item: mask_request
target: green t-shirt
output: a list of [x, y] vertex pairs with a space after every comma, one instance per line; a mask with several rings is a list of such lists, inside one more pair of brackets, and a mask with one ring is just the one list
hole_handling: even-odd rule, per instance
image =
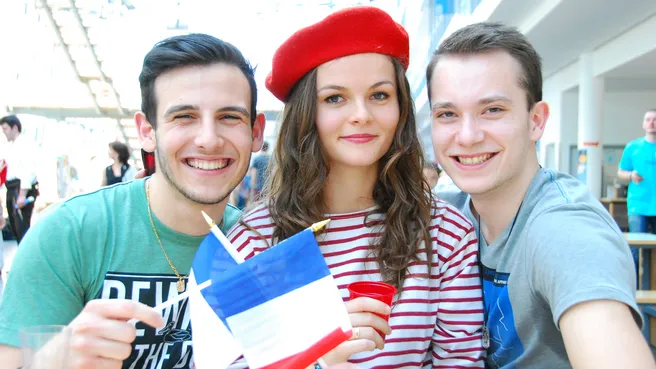
[[[69, 324], [91, 299], [121, 298], [137, 300], [150, 306], [155, 306], [177, 295], [177, 279], [160, 248], [149, 220], [145, 190], [145, 180], [141, 179], [104, 188], [91, 193], [78, 196], [66, 201], [38, 222], [26, 235], [16, 253], [0, 306], [0, 343], [19, 347], [19, 329], [27, 326], [49, 324]], [[192, 368], [191, 341], [191, 329], [187, 299], [162, 312], [167, 324], [161, 331], [137, 322], [137, 337], [134, 342], [132, 355], [124, 363], [123, 368], [157, 367], [162, 368]], [[174, 231], [163, 224], [153, 215], [153, 219], [162, 243], [174, 265], [180, 273], [188, 274], [196, 251], [205, 236], [189, 236]], [[229, 204], [225, 210], [222, 230], [226, 233], [239, 218], [241, 212]]]

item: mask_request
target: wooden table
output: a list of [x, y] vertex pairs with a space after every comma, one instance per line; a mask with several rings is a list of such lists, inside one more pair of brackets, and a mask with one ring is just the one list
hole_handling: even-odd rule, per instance
[[615, 204], [622, 203], [626, 203], [628, 199], [624, 198], [601, 198], [600, 201], [605, 204], [608, 204], [609, 209], [609, 213], [610, 213], [612, 217], [615, 217]]
[[629, 233], [628, 232], [623, 234], [630, 247], [639, 248], [640, 252], [639, 268], [638, 272], [640, 284], [639, 285], [639, 290], [651, 290], [652, 280], [654, 280], [654, 284], [656, 287], [656, 276], [651, 276], [651, 266], [652, 262], [651, 257], [651, 250], [656, 248], [656, 234], [646, 233], [637, 233], [635, 232]]
[[654, 309], [649, 305], [653, 299], [656, 292], [651, 290], [651, 286], [656, 286], [656, 273], [652, 276], [652, 269], [656, 272], [656, 268], [652, 268], [652, 260], [651, 255], [652, 249], [656, 249], [656, 234], [646, 233], [624, 233], [624, 237], [630, 247], [639, 248], [639, 268], [638, 272], [639, 278], [639, 291], [637, 291], [636, 298], [642, 302], [641, 308], [644, 320], [643, 333], [646, 339], [652, 346], [656, 346], [656, 336], [653, 335], [656, 331], [656, 320], [652, 318], [644, 309]]

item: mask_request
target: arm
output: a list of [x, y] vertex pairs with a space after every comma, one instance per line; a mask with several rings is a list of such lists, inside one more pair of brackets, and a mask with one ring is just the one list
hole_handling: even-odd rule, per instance
[[619, 162], [618, 167], [618, 171], [617, 176], [621, 179], [628, 182], [640, 183], [643, 179], [635, 169], [633, 165], [633, 146], [630, 142], [626, 147]]
[[[483, 307], [477, 255], [478, 251], [476, 238], [472, 227], [464, 236], [461, 240], [455, 244], [452, 253], [445, 255], [447, 261], [440, 266], [442, 277], [440, 284], [440, 300], [438, 314], [432, 341], [433, 368], [452, 368], [457, 367], [484, 368], [483, 358], [484, 350], [481, 343], [481, 336], [483, 321]], [[445, 242], [453, 245], [455, 240], [445, 233], [437, 236], [443, 238]], [[439, 247], [440, 251], [445, 249], [434, 242], [434, 247]], [[440, 263], [439, 258], [435, 257], [434, 264]], [[458, 322], [469, 322], [464, 324]]]
[[653, 356], [640, 332], [628, 307], [622, 303], [610, 300], [597, 300], [581, 303], [574, 306], [565, 312], [560, 321], [560, 326], [567, 352], [573, 368], [578, 369], [630, 368], [639, 369], [656, 368]]
[[104, 170], [103, 171], [101, 185], [101, 187], [107, 186], [107, 180], [106, 169]]
[[545, 300], [552, 313], [554, 324], [560, 329], [568, 356], [575, 369], [628, 367], [635, 368], [656, 368], [646, 343], [639, 330], [640, 313], [635, 302], [635, 270], [629, 248], [616, 225], [607, 213], [579, 204], [559, 205], [538, 216], [529, 229], [527, 245], [534, 245], [526, 264], [532, 265], [529, 281], [535, 295]]
[[[151, 326], [163, 326], [161, 315], [147, 306], [131, 300], [94, 300], [84, 305], [94, 292], [88, 290], [86, 286], [89, 278], [84, 275], [84, 257], [79, 253], [84, 249], [79, 241], [81, 227], [65, 203], [38, 222], [22, 240], [20, 252], [14, 258], [11, 275], [0, 305], [0, 346], [0, 363], [21, 364], [19, 332], [22, 328], [37, 325], [68, 325], [72, 331], [70, 351], [71, 364], [66, 367], [75, 368], [82, 366], [93, 367], [120, 366], [120, 361], [131, 353], [131, 343], [135, 337], [135, 327], [126, 321], [134, 317]], [[48, 362], [50, 350], [39, 351], [38, 357]]]

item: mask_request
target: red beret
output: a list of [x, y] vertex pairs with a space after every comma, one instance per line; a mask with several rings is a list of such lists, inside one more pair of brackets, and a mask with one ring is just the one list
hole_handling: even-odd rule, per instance
[[279, 47], [273, 56], [272, 70], [267, 76], [265, 84], [268, 90], [281, 101], [285, 102], [293, 86], [308, 72], [326, 62], [345, 56], [363, 53], [377, 53], [396, 57], [407, 71], [409, 60], [409, 42], [408, 35], [404, 28], [393, 20], [390, 15], [378, 8], [365, 6], [359, 6], [344, 9], [331, 14], [321, 21], [296, 32]]

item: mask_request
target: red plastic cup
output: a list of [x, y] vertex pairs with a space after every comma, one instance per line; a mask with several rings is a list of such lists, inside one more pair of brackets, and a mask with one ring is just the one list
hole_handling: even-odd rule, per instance
[[[370, 281], [358, 281], [360, 282], [355, 282], [348, 285], [349, 295], [350, 293], [349, 299], [353, 300], [360, 297], [367, 297], [381, 301], [390, 306], [392, 305], [393, 298], [397, 291], [395, 287], [387, 283]], [[379, 316], [389, 322], [389, 315], [374, 314]], [[377, 330], [376, 330], [384, 340], [386, 335]]]

